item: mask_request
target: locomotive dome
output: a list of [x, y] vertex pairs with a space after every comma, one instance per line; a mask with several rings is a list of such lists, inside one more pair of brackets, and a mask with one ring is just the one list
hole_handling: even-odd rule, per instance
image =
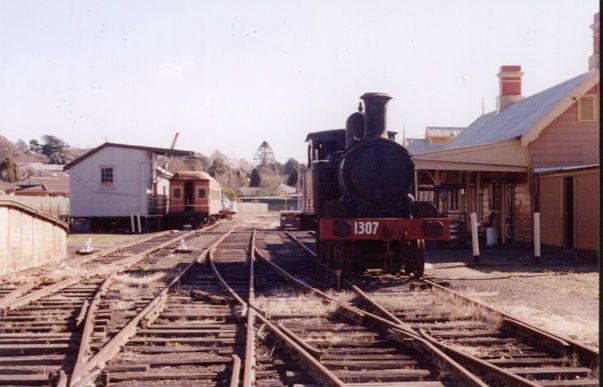
[[344, 191], [353, 198], [359, 198], [375, 204], [387, 202], [404, 197], [411, 187], [414, 179], [414, 164], [408, 151], [396, 142], [380, 138], [375, 138], [362, 143], [345, 155], [339, 167], [340, 182]]

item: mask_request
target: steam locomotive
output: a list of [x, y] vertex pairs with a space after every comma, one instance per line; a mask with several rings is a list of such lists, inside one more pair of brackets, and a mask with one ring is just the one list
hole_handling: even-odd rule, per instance
[[312, 224], [315, 229], [317, 254], [321, 260], [344, 275], [351, 273], [360, 273], [371, 268], [380, 268], [386, 272], [396, 274], [402, 269], [407, 274], [419, 278], [424, 274], [425, 239], [442, 240], [449, 239], [449, 219], [440, 216], [433, 202], [415, 201], [413, 195], [416, 177], [412, 153], [395, 141], [395, 132], [386, 131], [386, 104], [392, 98], [385, 93], [365, 93], [361, 98], [358, 111], [348, 117], [345, 129], [331, 130], [309, 133], [306, 139], [308, 143], [308, 167], [304, 174], [304, 211], [301, 217], [302, 225]]

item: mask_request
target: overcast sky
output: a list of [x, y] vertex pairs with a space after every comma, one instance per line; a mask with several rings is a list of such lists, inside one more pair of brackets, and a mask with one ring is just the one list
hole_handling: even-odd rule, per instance
[[355, 111], [359, 96], [368, 91], [388, 92], [393, 98], [389, 104], [388, 129], [401, 132], [405, 126], [407, 137], [423, 137], [425, 126], [467, 126], [481, 114], [483, 98], [486, 112], [494, 109], [498, 88], [498, 68], [504, 64], [523, 66], [523, 95], [531, 95], [588, 70], [588, 58], [592, 53], [592, 23], [599, 6], [597, 0], [541, 0], [369, 1], [365, 0], [267, 1], [50, 1], [0, 0], [0, 134], [15, 142], [53, 134], [75, 146], [94, 147], [106, 141], [168, 148], [176, 131], [181, 133], [176, 147], [209, 154], [217, 148], [231, 157], [251, 159], [256, 148], [265, 140], [271, 144], [278, 159], [283, 162], [291, 156], [304, 160], [306, 132], [344, 127], [347, 116]]

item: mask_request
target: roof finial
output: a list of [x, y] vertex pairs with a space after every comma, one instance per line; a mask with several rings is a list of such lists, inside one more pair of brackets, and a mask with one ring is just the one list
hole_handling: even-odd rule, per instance
[[362, 102], [359, 102], [358, 109], [358, 110], [361, 114], [363, 110]]

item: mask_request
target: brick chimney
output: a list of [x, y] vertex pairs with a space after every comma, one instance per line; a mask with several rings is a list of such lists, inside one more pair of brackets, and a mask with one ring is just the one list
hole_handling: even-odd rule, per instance
[[524, 98], [521, 94], [521, 78], [523, 74], [521, 70], [521, 66], [515, 65], [502, 65], [498, 76], [500, 80], [500, 94], [497, 98], [497, 112], [499, 113], [505, 109], [509, 105]]
[[590, 27], [593, 31], [593, 54], [589, 58], [589, 70], [600, 69], [599, 48], [599, 11], [594, 16], [594, 23]]

